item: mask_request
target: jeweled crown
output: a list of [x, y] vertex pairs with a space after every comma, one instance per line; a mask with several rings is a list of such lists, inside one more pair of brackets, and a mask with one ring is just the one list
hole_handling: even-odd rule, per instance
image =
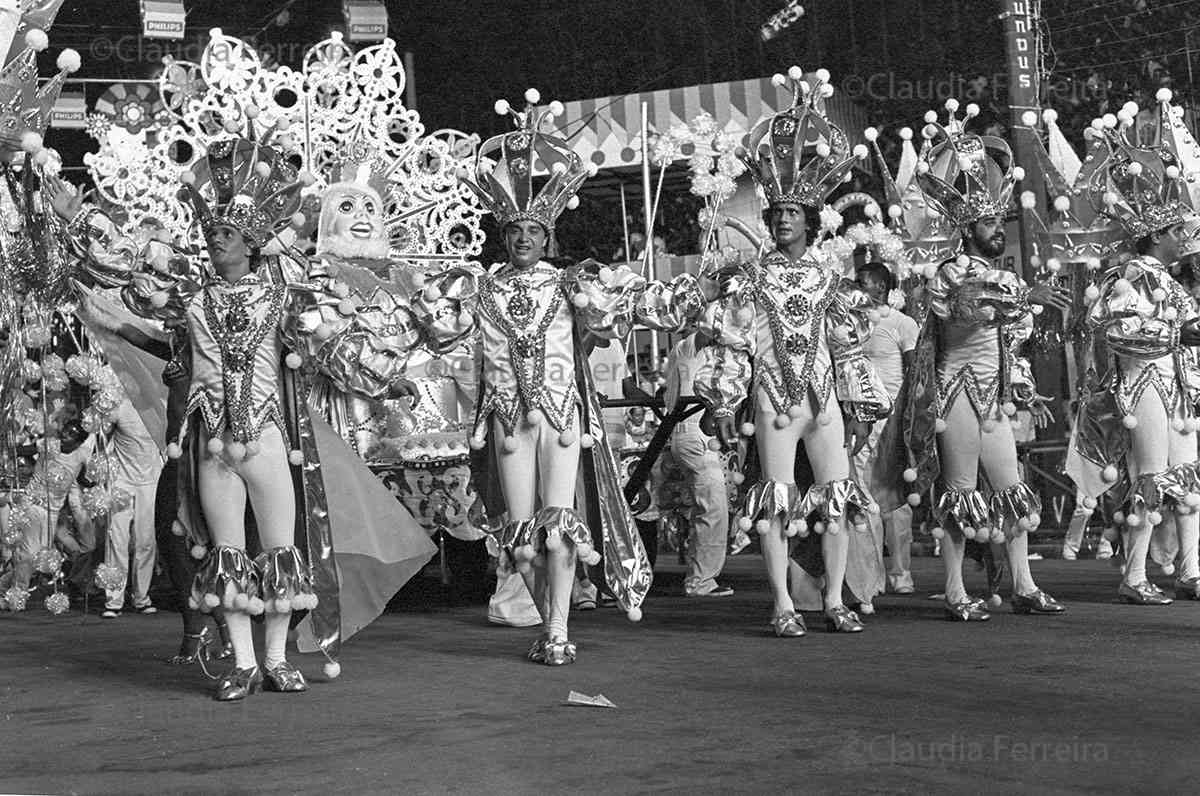
[[974, 102], [966, 106], [964, 119], [957, 118], [958, 101], [950, 98], [945, 105], [949, 118], [945, 125], [939, 124], [937, 111], [926, 112], [923, 133], [926, 143], [922, 149], [916, 169], [916, 180], [929, 203], [960, 229], [988, 217], [1007, 215], [1015, 180], [1012, 151], [1007, 142], [996, 136], [971, 134], [965, 131], [965, 123], [980, 112]]

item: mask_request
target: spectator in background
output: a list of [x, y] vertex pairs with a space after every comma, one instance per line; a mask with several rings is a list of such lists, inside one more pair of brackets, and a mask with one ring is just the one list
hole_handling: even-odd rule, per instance
[[[145, 615], [157, 612], [149, 595], [157, 554], [155, 527], [155, 496], [158, 479], [162, 469], [162, 459], [157, 446], [132, 404], [126, 396], [113, 412], [110, 441], [111, 481], [113, 488], [127, 492], [132, 498], [127, 506], [113, 513], [109, 521], [105, 562], [115, 566], [128, 578], [132, 564], [133, 577], [130, 591], [134, 610]], [[103, 618], [114, 618], [120, 616], [124, 603], [127, 583], [107, 591]], [[129, 557], [131, 545], [133, 550], [132, 562]]]
[[644, 234], [640, 232], [631, 232], [628, 238], [630, 252], [627, 254], [624, 246], [620, 247], [613, 255], [613, 262], [633, 262], [641, 259], [645, 253], [646, 243], [646, 238]]
[[[871, 336], [864, 347], [865, 354], [873, 365], [892, 401], [896, 400], [906, 371], [911, 367], [919, 332], [918, 326], [912, 318], [898, 310], [892, 311], [889, 299], [896, 286], [895, 277], [884, 263], [872, 262], [859, 267], [855, 280], [880, 311]], [[912, 524], [912, 507], [907, 502], [889, 514], [868, 514], [868, 521], [876, 538], [885, 544], [890, 554], [887, 569], [888, 586], [896, 593], [911, 594], [914, 590], [911, 568]], [[860, 479], [869, 479], [884, 423], [876, 423], [865, 446], [854, 457], [854, 464]]]

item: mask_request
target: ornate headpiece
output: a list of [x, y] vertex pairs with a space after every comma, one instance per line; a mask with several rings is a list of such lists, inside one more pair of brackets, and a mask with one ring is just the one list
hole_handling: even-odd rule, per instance
[[1003, 216], [1007, 214], [1015, 179], [1011, 149], [1003, 139], [995, 136], [968, 134], [964, 131], [965, 121], [979, 114], [979, 107], [973, 103], [967, 105], [964, 119], [957, 119], [958, 101], [950, 98], [945, 105], [949, 116], [945, 126], [938, 123], [936, 111], [926, 112], [923, 134], [927, 142], [921, 153], [916, 172], [916, 180], [929, 203], [960, 229], [988, 216]]
[[[594, 166], [585, 166], [566, 140], [541, 130], [544, 121], [563, 114], [561, 102], [553, 101], [544, 109], [536, 108], [541, 96], [535, 88], [525, 91], [526, 109], [522, 112], [515, 111], [503, 98], [494, 104], [498, 115], [511, 115], [518, 130], [490, 138], [481, 145], [476, 158], [474, 180], [463, 180], [477, 195], [487, 210], [494, 214], [501, 227], [516, 221], [531, 220], [552, 231], [556, 220], [563, 210], [577, 206], [576, 192], [585, 180], [594, 173]], [[548, 172], [548, 177], [539, 190], [534, 187], [535, 172]]]
[[834, 93], [828, 70], [820, 69], [807, 78], [798, 66], [791, 66], [787, 75], [777, 74], [771, 78], [774, 84], [782, 87], [790, 81], [793, 94], [792, 107], [761, 120], [751, 129], [745, 162], [752, 177], [764, 193], [768, 206], [791, 201], [818, 210], [824, 205], [827, 197], [848, 177], [855, 161], [867, 157], [866, 147], [855, 147], [853, 153], [844, 132], [827, 119], [823, 102]]
[[1093, 133], [1103, 137], [1107, 144], [1106, 157], [1089, 180], [1089, 197], [1095, 210], [1120, 223], [1129, 237], [1135, 240], [1182, 222], [1184, 209], [1179, 160], [1172, 148], [1164, 142], [1163, 124], [1173, 118], [1169, 90], [1162, 89], [1157, 96], [1163, 107], [1159, 124], [1142, 133], [1136, 122], [1139, 110], [1135, 102], [1126, 103], [1117, 115], [1108, 114], [1092, 122]]
[[919, 159], [912, 141], [913, 130], [905, 126], [899, 132], [902, 143], [901, 157], [896, 172], [892, 173], [878, 144], [878, 131], [874, 128], [865, 129], [864, 135], [872, 148], [882, 177], [890, 227], [902, 240], [910, 265], [915, 268], [933, 269], [957, 253], [959, 246], [959, 233], [938, 210], [931, 206], [914, 180]]
[[312, 181], [305, 175], [298, 179], [295, 167], [276, 150], [266, 144], [243, 138], [234, 138], [212, 143], [205, 156], [193, 164], [192, 170], [181, 175], [196, 218], [205, 232], [222, 225], [237, 228], [256, 249], [262, 247], [279, 231], [290, 223], [301, 227], [305, 222], [304, 214], [300, 212], [302, 188]]
[[[30, 133], [37, 134], [36, 144], [40, 145], [40, 137], [48, 125], [53, 107], [60, 93], [66, 75], [79, 70], [81, 61], [78, 51], [71, 49], [62, 50], [57, 59], [58, 73], [39, 88], [36, 54], [48, 47], [48, 37], [43, 30], [34, 28], [27, 31], [24, 38], [26, 46], [0, 70], [0, 127], [5, 133], [19, 137]], [[23, 142], [25, 148], [38, 148]]]
[[[1085, 155], [1082, 162], [1057, 125], [1057, 112], [1049, 108], [1041, 114], [1047, 129], [1047, 138], [1044, 144], [1039, 137], [1036, 153], [1045, 180], [1046, 194], [1041, 198], [1031, 190], [1021, 194], [1021, 206], [1032, 216], [1039, 253], [1054, 271], [1053, 262], [1086, 262], [1094, 268], [1117, 248], [1122, 237], [1119, 225], [1094, 207], [1090, 200], [1089, 186], [1105, 161], [1108, 151], [1103, 135], [1092, 129], [1085, 130]], [[1031, 129], [1038, 119], [1034, 111], [1027, 111], [1021, 119]], [[1032, 211], [1047, 198], [1050, 202], [1044, 215]]]

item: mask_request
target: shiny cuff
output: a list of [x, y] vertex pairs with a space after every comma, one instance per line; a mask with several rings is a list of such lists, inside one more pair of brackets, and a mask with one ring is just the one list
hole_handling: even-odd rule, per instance
[[221, 607], [228, 611], [235, 611], [255, 615], [263, 613], [264, 607], [260, 594], [259, 575], [254, 563], [243, 549], [229, 546], [219, 546], [211, 551], [195, 576], [188, 602], [190, 608], [208, 613], [214, 608]]
[[1008, 537], [1036, 529], [1040, 523], [1041, 500], [1025, 482], [1019, 482], [1012, 486], [994, 493], [991, 498], [990, 504], [993, 521], [996, 527], [1002, 528]]
[[318, 598], [313, 591], [310, 572], [297, 546], [280, 546], [261, 553], [254, 562], [260, 574], [265, 611], [272, 614], [285, 614], [295, 610], [315, 609]]
[[974, 539], [980, 533], [989, 534], [992, 520], [987, 502], [978, 489], [946, 489], [939, 498], [934, 510], [934, 516], [939, 526], [947, 533], [960, 533], [969, 539]]

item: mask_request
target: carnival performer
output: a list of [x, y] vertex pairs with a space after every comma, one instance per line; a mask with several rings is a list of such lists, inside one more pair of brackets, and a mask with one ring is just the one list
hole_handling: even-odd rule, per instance
[[[286, 660], [286, 639], [292, 611], [307, 609], [328, 654], [336, 651], [342, 632], [330, 523], [379, 522], [379, 517], [332, 516], [324, 505], [325, 491], [317, 439], [321, 432], [295, 397], [302, 366], [314, 367], [339, 381], [342, 389], [379, 397], [388, 393], [403, 371], [403, 353], [383, 346], [370, 325], [406, 309], [393, 307], [346, 313], [334, 323], [324, 320], [320, 308], [340, 301], [314, 284], [268, 284], [253, 270], [259, 250], [286, 224], [301, 222], [300, 190], [305, 182], [275, 148], [251, 140], [233, 138], [215, 142], [182, 179], [207, 243], [214, 275], [201, 283], [140, 260], [134, 248], [124, 246], [112, 222], [59, 181], [48, 184], [51, 203], [58, 215], [70, 219], [68, 231], [89, 276], [101, 284], [121, 287], [125, 302], [136, 314], [187, 324], [192, 367], [189, 394], [179, 438], [168, 446], [168, 456], [182, 459], [180, 519], [193, 539], [215, 543], [194, 581], [192, 599], [198, 608], [224, 607], [234, 649], [235, 668], [217, 683], [216, 700], [240, 700], [263, 686], [276, 691], [303, 691], [308, 687], [300, 670]], [[264, 552], [254, 559], [247, 554], [244, 515], [247, 497], [253, 507]], [[265, 613], [266, 651], [260, 668], [250, 633], [250, 616]], [[306, 561], [298, 540], [307, 544], [310, 561]], [[335, 677], [337, 666], [331, 661], [326, 672]], [[330, 473], [329, 485], [336, 487], [337, 474]], [[341, 472], [341, 478], [370, 477]]]
[[[1014, 182], [1021, 172], [1014, 170], [1010, 147], [1000, 138], [965, 133], [964, 122], [955, 118], [958, 102], [949, 100], [949, 125], [938, 125], [934, 111], [925, 116], [927, 145], [922, 152], [916, 178], [928, 204], [961, 231], [962, 253], [942, 263], [928, 285], [930, 312], [918, 344], [913, 370], [907, 376], [893, 431], [903, 434], [903, 445], [886, 445], [876, 463], [877, 482], [896, 482], [896, 473], [901, 473], [910, 504], [917, 504], [935, 479], [940, 493], [933, 510], [946, 573], [945, 607], [948, 618], [958, 621], [984, 621], [991, 618], [983, 601], [967, 596], [962, 571], [967, 540], [983, 545], [1004, 543], [1013, 580], [1012, 611], [1021, 614], [1057, 614], [1066, 609], [1035, 584], [1028, 562], [1028, 533], [1040, 523], [1040, 498], [1021, 478], [1011, 418], [1021, 403], [1040, 425], [1050, 418], [1044, 397], [1037, 395], [1028, 363], [1016, 354], [1032, 327], [1032, 314], [1043, 306], [1070, 309], [1064, 290], [1043, 284], [1028, 286], [1016, 273], [994, 267], [993, 260], [1005, 252], [1005, 222]], [[965, 109], [968, 120], [979, 112], [973, 103]]]
[[[1094, 343], [1104, 342], [1110, 361], [1083, 379], [1069, 471], [1093, 508], [1097, 498], [1118, 482], [1122, 463], [1131, 484], [1113, 521], [1123, 525], [1124, 575], [1117, 594], [1121, 600], [1137, 605], [1165, 605], [1173, 601], [1147, 576], [1147, 559], [1157, 535], [1168, 551], [1159, 559], [1170, 571], [1178, 542], [1179, 567], [1174, 586], [1178, 598], [1200, 600], [1200, 478], [1197, 473], [1197, 403], [1200, 399], [1200, 374], [1192, 347], [1200, 344], [1196, 311], [1189, 293], [1167, 270], [1179, 257], [1184, 218], [1181, 196], [1182, 184], [1177, 157], [1157, 139], [1147, 145], [1139, 145], [1133, 123], [1137, 110], [1124, 107], [1120, 119], [1093, 122], [1094, 133], [1107, 137], [1108, 151], [1099, 179], [1091, 181], [1091, 199], [1096, 209], [1120, 223], [1137, 256], [1110, 268], [1091, 292], [1087, 321]], [[1163, 518], [1165, 510], [1174, 510], [1174, 518]], [[1120, 424], [1108, 426], [1105, 416]]]
[[[762, 478], [747, 494], [743, 527], [753, 522], [758, 531], [774, 603], [771, 626], [778, 637], [803, 637], [807, 628], [788, 591], [788, 538], [818, 532], [821, 562], [810, 575], [824, 575], [824, 615], [827, 628], [835, 632], [860, 632], [864, 627], [858, 615], [844, 604], [842, 595], [850, 546], [849, 532], [861, 528], [874, 503], [850, 474], [848, 446], [855, 452], [866, 443], [872, 423], [887, 416], [891, 401], [861, 348], [871, 332], [869, 298], [841, 274], [810, 257], [808, 246], [819, 225], [818, 211], [867, 149], [851, 151], [844, 133], [825, 117], [823, 101], [833, 93], [826, 70], [819, 70], [811, 86], [796, 66], [790, 70], [794, 98], [791, 108], [760, 121], [751, 132], [746, 165], [766, 199], [765, 219], [775, 248], [755, 263], [739, 267], [728, 281], [724, 297], [709, 306], [700, 328], [711, 340], [694, 386], [707, 405], [720, 441], [735, 445], [739, 429], [734, 417], [749, 393], [755, 423], [742, 426], [742, 432], [755, 435]], [[803, 442], [815, 483], [802, 495], [795, 479], [797, 448]], [[822, 519], [809, 527], [807, 518], [816, 512]]]
[[[528, 659], [554, 666], [574, 662], [578, 647], [568, 637], [568, 617], [577, 556], [592, 565], [600, 559], [592, 539], [602, 540], [607, 585], [635, 622], [651, 579], [647, 557], [617, 482], [617, 465], [606, 439], [587, 360], [589, 338], [611, 339], [625, 336], [634, 320], [670, 330], [698, 312], [704, 301], [694, 277], [680, 277], [671, 286], [646, 282], [627, 269], [590, 271], [577, 266], [561, 270], [548, 263], [556, 219], [564, 209], [577, 205], [574, 194], [590, 173], [565, 140], [541, 130], [542, 124], [563, 111], [560, 102], [538, 111], [539, 92], [526, 91], [527, 110], [516, 113], [501, 99], [495, 109], [513, 116], [518, 130], [489, 139], [480, 147], [471, 185], [500, 226], [509, 260], [488, 270], [475, 267], [452, 269], [432, 279], [416, 301], [429, 333], [447, 347], [479, 331], [482, 367], [472, 446], [478, 452], [473, 472], [501, 553], [511, 556], [541, 612], [544, 632], [529, 650]], [[574, 506], [582, 466], [588, 522]], [[549, 172], [548, 180], [537, 190], [534, 185], [535, 155]]]
[[[919, 331], [916, 321], [889, 303], [898, 292], [895, 276], [885, 263], [875, 261], [859, 267], [856, 280], [871, 299], [880, 317], [863, 349], [879, 376], [891, 401], [897, 400], [905, 372], [911, 368]], [[906, 502], [892, 512], [868, 517], [877, 535], [886, 545], [890, 554], [887, 576], [888, 586], [898, 594], [910, 594], [915, 590], [911, 570], [912, 524], [912, 507]], [[867, 443], [854, 457], [855, 469], [861, 478], [869, 478], [873, 470], [873, 463], [884, 424], [875, 424]]]

